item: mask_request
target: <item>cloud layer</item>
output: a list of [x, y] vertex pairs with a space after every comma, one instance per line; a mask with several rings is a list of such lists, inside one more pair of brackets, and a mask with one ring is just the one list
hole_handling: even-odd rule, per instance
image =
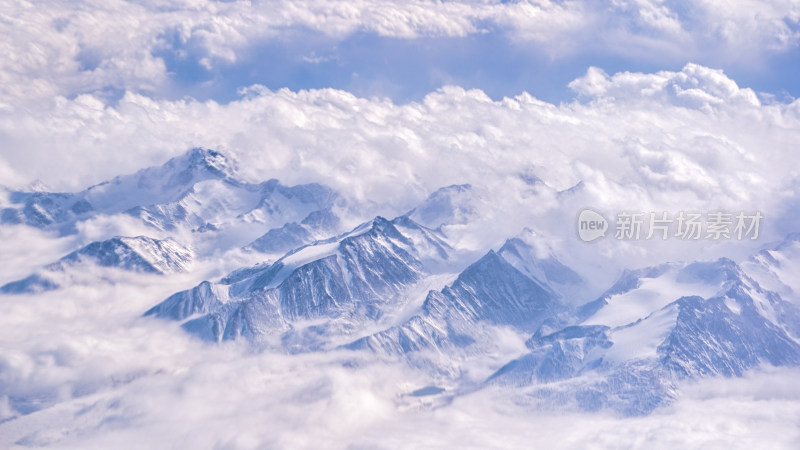
[[[327, 1], [242, 1], [224, 2], [204, 0], [128, 2], [122, 1], [51, 1], [45, 6], [21, 0], [12, 0], [1, 14], [0, 30], [7, 38], [0, 48], [0, 109], [15, 108], [18, 102], [49, 102], [54, 96], [98, 92], [113, 96], [124, 90], [168, 96], [176, 82], [223, 83], [212, 79], [217, 68], [238, 65], [267, 44], [291, 45], [293, 32], [315, 32], [332, 47], [351, 36], [363, 34], [410, 41], [426, 38], [460, 38], [498, 33], [559, 60], [575, 53], [675, 64], [691, 60], [717, 65], [748, 63], [798, 48], [800, 37], [800, 3], [790, 0], [721, 2], [714, 0], [698, 2], [651, 0], [564, 1], [538, 0], [511, 2], [479, 1], [452, 2], [406, 1], [355, 2]], [[296, 55], [310, 62], [320, 61], [317, 55]], [[259, 63], [260, 70], [270, 70], [270, 61]]]
[[[398, 104], [388, 99], [359, 97], [342, 90], [273, 91], [257, 85], [244, 90], [240, 99], [224, 104], [213, 101], [156, 99], [129, 91], [118, 102], [87, 93], [71, 99], [57, 97], [54, 106], [0, 113], [0, 140], [5, 148], [0, 165], [18, 188], [38, 178], [57, 190], [74, 191], [144, 166], [155, 165], [192, 147], [216, 148], [237, 159], [245, 177], [256, 183], [274, 177], [289, 185], [318, 182], [332, 187], [358, 206], [361, 221], [376, 215], [395, 217], [414, 207], [435, 189], [452, 184], [472, 183], [483, 205], [474, 228], [451, 231], [456, 242], [475, 250], [495, 247], [527, 226], [554, 241], [577, 267], [596, 265], [601, 288], [622, 268], [650, 265], [659, 261], [748, 256], [764, 243], [798, 230], [795, 216], [799, 159], [794, 147], [800, 139], [800, 102], [761, 101], [751, 89], [742, 87], [721, 71], [690, 63], [679, 71], [606, 73], [594, 67], [569, 84], [579, 98], [571, 103], [549, 104], [526, 94], [494, 101], [480, 90], [449, 86], [427, 95], [422, 101]], [[621, 242], [609, 239], [588, 248], [576, 239], [572, 225], [579, 210], [590, 205], [612, 219], [619, 211], [662, 212], [699, 211], [760, 212], [766, 217], [759, 241], [728, 240], [698, 245], [694, 242], [664, 241]], [[130, 223], [104, 218], [84, 225], [81, 244], [131, 232]], [[580, 186], [566, 194], [557, 192]]]
[[796, 419], [800, 413], [800, 391], [797, 387], [797, 369], [762, 369], [739, 379], [717, 379], [694, 382], [682, 387], [682, 396], [676, 403], [647, 417], [623, 418], [603, 413], [543, 413], [521, 407], [510, 392], [486, 390], [460, 396], [453, 400], [408, 396], [431, 381], [425, 376], [400, 364], [387, 363], [353, 353], [292, 355], [256, 352], [235, 342], [212, 347], [195, 340], [172, 324], [139, 317], [142, 310], [181, 286], [194, 284], [202, 273], [175, 278], [126, 276], [117, 278], [115, 286], [76, 286], [34, 297], [1, 297], [0, 318], [0, 446], [5, 448], [48, 447], [61, 448], [128, 448], [133, 444], [150, 447], [205, 447], [231, 449], [280, 448], [315, 448], [322, 442], [332, 448], [499, 447], [597, 448], [646, 446], [650, 448], [699, 447], [703, 446], [793, 448], [799, 443]]
[[[450, 230], [452, 239], [466, 248], [484, 251], [529, 226], [603, 288], [619, 269], [682, 259], [748, 255], [764, 242], [798, 230], [800, 101], [764, 95], [714, 66], [758, 65], [776, 55], [794, 55], [800, 44], [800, 3], [794, 1], [573, 0], [436, 2], [420, 1], [50, 1], [45, 4], [10, 0], [0, 16], [0, 154], [0, 184], [19, 190], [38, 179], [56, 190], [75, 191], [118, 175], [161, 163], [194, 147], [215, 148], [237, 160], [247, 179], [256, 182], [276, 177], [288, 185], [315, 181], [333, 187], [368, 216], [403, 214], [441, 186], [470, 183], [478, 199], [474, 227]], [[584, 448], [588, 446], [692, 447], [712, 444], [734, 448], [756, 445], [797, 448], [800, 403], [795, 370], [762, 370], [739, 380], [713, 380], [686, 387], [684, 399], [651, 417], [630, 420], [600, 415], [547, 415], [520, 409], [513, 401], [485, 391], [440, 404], [406, 395], [430, 382], [420, 374], [401, 366], [374, 364], [351, 354], [289, 356], [254, 352], [237, 344], [209, 347], [193, 340], [175, 326], [141, 318], [142, 312], [177, 291], [241, 265], [238, 254], [199, 262], [192, 273], [163, 278], [104, 271], [98, 285], [78, 285], [32, 297], [0, 296], [0, 448], [14, 444], [93, 448], [131, 445], [232, 448], [311, 447], [326, 441], [337, 447], [502, 446]], [[306, 66], [351, 67], [341, 61], [345, 46], [378, 40], [423, 48], [437, 41], [471, 45], [488, 36], [516, 48], [531, 49], [546, 62], [593, 54], [673, 69], [616, 71], [582, 65], [567, 100], [555, 104], [521, 91], [494, 98], [484, 90], [452, 85], [453, 73], [423, 72], [419, 78], [448, 85], [409, 102], [333, 89], [272, 89], [250, 82], [275, 68], [275, 55], [283, 51]], [[619, 242], [607, 238], [588, 246], [574, 236], [575, 213], [588, 205], [610, 216], [619, 211], [762, 211], [766, 219], [762, 240], [744, 243]], [[20, 226], [0, 228], [0, 283], [18, 278], [92, 240], [148, 231], [132, 221], [105, 216], [81, 225], [77, 237], [58, 238]], [[362, 85], [387, 81], [352, 73], [362, 92], [384, 94], [392, 89]], [[304, 53], [292, 53], [307, 36], [319, 40]], [[240, 92], [231, 99], [218, 96], [220, 83]], [[383, 57], [387, 47], [375, 46], [365, 59]], [[224, 70], [255, 73], [231, 81]], [[0, 189], [0, 207], [10, 201]]]
[[[607, 74], [595, 67], [569, 85], [579, 96], [579, 101], [555, 106], [525, 94], [494, 101], [481, 91], [449, 86], [426, 96], [423, 101], [397, 105], [389, 99], [361, 98], [340, 90], [274, 91], [256, 86], [245, 91], [240, 99], [223, 105], [214, 101], [160, 100], [129, 92], [116, 103], [87, 93], [71, 99], [59, 97], [53, 107], [1, 113], [0, 135], [4, 148], [5, 169], [23, 184], [38, 178], [58, 190], [76, 190], [143, 166], [157, 164], [194, 146], [214, 148], [230, 153], [253, 182], [275, 177], [289, 184], [317, 181], [335, 188], [354, 200], [393, 206], [382, 212], [388, 215], [403, 213], [442, 185], [469, 183], [487, 189], [487, 198], [506, 199], [513, 206], [531, 189], [525, 177], [536, 176], [557, 192], [583, 182], [582, 200], [610, 210], [649, 208], [677, 211], [683, 209], [764, 209], [777, 220], [783, 206], [795, 196], [797, 155], [793, 147], [800, 137], [800, 103], [761, 102], [752, 90], [741, 87], [722, 72], [691, 63], [678, 72]], [[558, 203], [555, 197], [538, 197], [531, 215]]]
[[[79, 288], [36, 298], [3, 298], [0, 311], [17, 318], [1, 329], [0, 418], [5, 419], [24, 411], [30, 414], [0, 424], [0, 445], [8, 448], [38, 446], [61, 448], [126, 448], [134, 444], [150, 447], [189, 446], [231, 449], [280, 448], [313, 448], [321, 442], [332, 448], [416, 448], [420, 446], [585, 448], [631, 447], [666, 448], [703, 446], [793, 448], [799, 441], [796, 418], [800, 412], [800, 392], [796, 386], [797, 369], [767, 369], [750, 373], [741, 379], [706, 380], [684, 386], [682, 398], [668, 408], [643, 418], [622, 418], [606, 414], [541, 413], [521, 407], [511, 398], [490, 390], [458, 397], [452, 403], [407, 395], [427, 383], [422, 375], [396, 364], [387, 364], [353, 355], [282, 355], [265, 352], [254, 353], [236, 344], [210, 347], [193, 340], [177, 328], [138, 318], [138, 310], [176, 286], [154, 279], [144, 279], [104, 290]], [[34, 337], [24, 330], [39, 327], [44, 319], [49, 325]]]

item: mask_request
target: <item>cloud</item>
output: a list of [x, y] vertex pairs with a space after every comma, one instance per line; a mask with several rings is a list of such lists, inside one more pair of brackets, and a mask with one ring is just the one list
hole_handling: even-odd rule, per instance
[[[770, 160], [771, 155], [787, 157], [789, 141], [797, 135], [797, 103], [762, 105], [750, 88], [742, 88], [720, 71], [691, 64], [679, 72], [621, 73], [610, 76], [595, 68], [569, 85], [588, 102], [552, 105], [525, 94], [495, 102], [479, 90], [448, 87], [430, 94], [420, 103], [396, 104], [386, 99], [365, 99], [339, 90], [273, 91], [257, 86], [247, 90], [239, 100], [229, 103], [157, 100], [140, 94], [128, 93], [115, 104], [94, 95], [58, 99], [54, 108], [6, 114], [2, 134], [9, 144], [6, 159], [28, 180], [39, 178], [59, 189], [76, 189], [146, 164], [155, 164], [192, 146], [215, 147], [241, 155], [252, 177], [276, 176], [291, 182], [317, 178], [358, 195], [397, 187], [417, 189], [417, 197], [437, 188], [436, 184], [481, 179], [487, 169], [507, 176], [527, 168], [546, 167], [549, 173], [537, 174], [552, 186], [562, 189], [577, 183], [583, 176], [574, 169], [575, 159], [615, 175], [617, 183], [641, 172], [643, 161], [653, 175], [673, 172], [662, 181], [686, 185], [689, 177], [707, 186], [723, 186], [714, 180], [725, 175], [713, 170], [724, 163], [749, 172], [756, 177], [786, 172]], [[638, 158], [633, 165], [618, 167], [600, 154]], [[50, 154], [53, 140], [64, 150], [59, 156]], [[456, 166], [445, 162], [444, 155], [460, 162]], [[64, 167], [70, 167], [71, 178], [65, 177]], [[763, 139], [775, 144], [766, 150]], [[738, 200], [737, 194], [729, 191], [726, 195]], [[297, 170], [282, 175], [287, 167]]]
[[[790, 0], [719, 2], [714, 1], [692, 2], [651, 0], [563, 1], [539, 0], [508, 2], [359, 1], [351, 2], [314, 0], [266, 2], [230, 1], [136, 2], [87, 0], [79, 3], [53, 0], [44, 5], [14, 0], [1, 12], [0, 30], [7, 38], [0, 46], [0, 110], [38, 102], [49, 104], [54, 97], [93, 93], [115, 98], [125, 91], [169, 97], [179, 83], [199, 82], [201, 87], [225, 82], [219, 76], [219, 69], [245, 64], [269, 42], [282, 47], [308, 38], [308, 30], [328, 44], [311, 50], [325, 51], [352, 36], [363, 34], [408, 41], [430, 38], [465, 38], [499, 33], [558, 60], [587, 52], [609, 58], [633, 58], [638, 61], [683, 63], [688, 60], [722, 64], [763, 59], [765, 52], [770, 55], [798, 48], [800, 7]], [[276, 69], [263, 61], [262, 72]]]
[[[694, 63], [677, 70], [607, 73], [594, 66], [569, 85], [579, 98], [554, 105], [524, 92], [494, 100], [483, 90], [448, 85], [411, 102], [361, 96], [340, 89], [274, 90], [258, 85], [244, 86], [234, 100], [179, 98], [181, 81], [212, 91], [221, 67], [241, 67], [266, 43], [290, 48], [295, 36], [319, 35], [330, 53], [304, 53], [315, 65], [340, 64], [335, 45], [357, 35], [420, 43], [498, 34], [519, 46], [536, 48], [554, 60], [587, 51], [659, 62], [710, 58], [749, 59], [798, 48], [798, 4], [791, 1], [691, 2], [647, 0], [487, 2], [375, 2], [51, 1], [45, 6], [12, 0], [0, 15], [0, 127], [0, 183], [20, 189], [37, 178], [59, 190], [74, 190], [163, 161], [196, 146], [216, 148], [235, 157], [249, 181], [277, 178], [287, 184], [316, 181], [331, 186], [359, 206], [362, 216], [403, 214], [441, 186], [470, 183], [480, 201], [474, 226], [447, 230], [462, 246], [484, 250], [531, 226], [599, 286], [607, 286], [618, 269], [668, 260], [746, 254], [761, 243], [622, 243], [606, 239], [587, 246], [574, 237], [574, 213], [589, 205], [610, 217], [620, 210], [761, 210], [767, 219], [765, 238], [778, 238], [797, 227], [800, 101], [765, 100], [725, 72]], [[720, 380], [689, 387], [679, 403], [649, 418], [623, 419], [598, 415], [542, 415], [480, 393], [447, 402], [404, 395], [431, 382], [408, 368], [364, 362], [352, 368], [352, 355], [278, 355], [237, 346], [208, 347], [191, 339], [176, 326], [140, 318], [141, 313], [169, 295], [243, 264], [245, 256], [234, 254], [219, 260], [200, 260], [192, 273], [169, 278], [87, 273], [86, 277], [107, 276], [117, 284], [77, 285], [35, 297], [0, 297], [0, 448], [14, 443], [89, 448], [142, 444], [248, 448], [314, 445], [324, 441], [336, 446], [503, 445], [580, 448], [611, 445], [687, 447], [722, 442], [735, 449], [758, 440], [790, 448], [798, 445], [795, 418], [800, 411], [794, 371], [757, 372], [741, 380]], [[101, 216], [80, 225], [78, 236], [60, 239], [23, 227], [0, 227], [3, 282], [20, 278], [91, 240], [147, 232], [129, 218]]]
[[[233, 102], [158, 99], [130, 91], [117, 101], [90, 94], [56, 99], [54, 106], [0, 114], [0, 142], [20, 187], [37, 178], [58, 190], [73, 191], [149, 165], [156, 165], [195, 146], [219, 149], [239, 161], [243, 177], [256, 183], [274, 177], [289, 185], [318, 181], [335, 189], [351, 202], [350, 220], [358, 222], [379, 215], [393, 217], [405, 213], [441, 186], [470, 183], [480, 200], [475, 222], [468, 227], [455, 227], [447, 232], [456, 243], [476, 251], [496, 247], [528, 226], [552, 241], [563, 255], [565, 263], [584, 268], [598, 289], [606, 288], [622, 268], [651, 265], [655, 254], [663, 261], [747, 256], [765, 241], [779, 239], [796, 230], [793, 205], [797, 203], [796, 143], [800, 138], [800, 103], [760, 102], [751, 89], [741, 87], [723, 72], [690, 63], [679, 71], [606, 73], [593, 67], [569, 85], [580, 95], [576, 101], [554, 105], [525, 94], [493, 100], [480, 90], [448, 86], [427, 95], [422, 101], [399, 104], [385, 98], [364, 98], [336, 89], [290, 91], [251, 86]], [[760, 240], [707, 242], [601, 240], [589, 247], [576, 239], [573, 225], [578, 211], [589, 206], [613, 220], [620, 211], [661, 212], [700, 211], [761, 212], [765, 218]], [[99, 217], [80, 226], [82, 242], [147, 232], [129, 218]], [[173, 236], [190, 246], [191, 236]], [[577, 185], [571, 193], [558, 193]], [[543, 182], [531, 184], [532, 176]]]
[[636, 100], [666, 103], [696, 109], [701, 109], [711, 112], [715, 106], [751, 108], [760, 106], [760, 102], [755, 92], [748, 88], [741, 88], [721, 71], [690, 63], [679, 72], [664, 71], [653, 74], [631, 73], [617, 73], [611, 78], [601, 69], [594, 67], [589, 68], [586, 75], [570, 83], [570, 88], [583, 95], [596, 98]]
[[[192, 146], [218, 148], [240, 159], [247, 176], [254, 181], [275, 177], [291, 184], [318, 180], [352, 197], [409, 209], [435, 189], [448, 184], [470, 183], [500, 189], [527, 189], [518, 174], [531, 172], [555, 189], [565, 189], [583, 181], [600, 202], [612, 191], [618, 200], [638, 193], [650, 204], [687, 204], [697, 208], [712, 203], [721, 208], [768, 207], [773, 192], [792, 186], [793, 146], [800, 132], [799, 102], [762, 104], [752, 90], [740, 87], [722, 72], [691, 63], [678, 72], [606, 74], [595, 67], [569, 85], [582, 96], [581, 102], [553, 105], [524, 94], [495, 101], [481, 91], [449, 86], [426, 96], [421, 102], [397, 104], [387, 99], [358, 97], [340, 90], [273, 91], [257, 86], [247, 89], [239, 99], [224, 105], [214, 101], [160, 100], [129, 92], [116, 102], [88, 93], [71, 99], [57, 98], [54, 107], [1, 113], [0, 138], [7, 150], [4, 156], [20, 181], [40, 179], [60, 190], [76, 190], [146, 165], [158, 164]], [[593, 173], [603, 173], [596, 187]]]
[[4, 265], [0, 280], [0, 285], [29, 275], [37, 269], [58, 259], [80, 246], [78, 241], [71, 237], [56, 239], [50, 234], [22, 225], [17, 226], [4, 224], [0, 229], [0, 238]]
[[773, 0], [764, 2], [748, 0], [739, 1], [734, 4], [717, 0], [702, 0], [696, 13], [694, 27], [704, 27], [706, 36], [720, 38], [731, 47], [731, 51], [735, 48], [775, 50], [795, 46], [800, 42], [800, 4], [791, 0]]
[[[14, 314], [16, 321], [0, 329], [0, 387], [0, 411], [5, 419], [20, 413], [16, 408], [30, 407], [28, 414], [0, 423], [0, 445], [86, 448], [129, 447], [133, 442], [148, 447], [180, 446], [243, 449], [271, 447], [314, 448], [321, 442], [332, 448], [504, 447], [594, 448], [646, 446], [650, 449], [705, 446], [793, 448], [798, 442], [796, 418], [800, 412], [800, 392], [797, 387], [797, 369], [767, 369], [750, 372], [740, 379], [701, 380], [684, 385], [679, 401], [647, 417], [623, 418], [604, 413], [540, 412], [519, 405], [511, 395], [487, 389], [448, 400], [449, 390], [441, 397], [415, 397], [407, 395], [431, 382], [425, 376], [406, 367], [351, 353], [288, 355], [253, 351], [235, 343], [211, 347], [190, 338], [174, 326], [136, 317], [140, 309], [185, 280], [129, 280], [110, 290], [83, 288], [36, 298], [2, 298], [0, 312]], [[34, 335], [25, 332], [46, 319], [49, 326]]]

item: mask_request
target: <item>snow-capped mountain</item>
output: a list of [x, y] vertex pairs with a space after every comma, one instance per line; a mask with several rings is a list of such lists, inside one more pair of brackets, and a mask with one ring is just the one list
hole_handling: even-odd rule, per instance
[[[448, 243], [444, 234], [420, 225], [406, 215], [390, 221], [379, 217], [342, 236], [299, 248], [273, 263], [237, 270], [216, 283], [204, 282], [190, 290], [177, 293], [145, 314], [182, 321], [184, 328], [211, 341], [243, 337], [256, 341], [275, 341], [280, 335], [280, 345], [291, 350], [311, 350], [341, 345], [350, 349], [365, 349], [392, 357], [401, 356], [417, 359], [416, 351], [453, 351], [464, 357], [489, 352], [499, 328], [514, 330], [521, 335], [533, 333], [546, 321], [553, 327], [562, 324], [569, 309], [562, 301], [561, 295], [548, 282], [548, 277], [564, 284], [568, 279], [578, 284], [582, 278], [550, 254], [539, 263], [531, 253], [535, 250], [520, 239], [508, 240], [502, 251], [514, 255], [516, 263], [529, 272], [524, 274], [499, 253], [491, 251], [460, 272], [457, 252]], [[541, 280], [530, 274], [536, 269], [546, 280]], [[439, 287], [454, 279], [449, 286]]]
[[289, 222], [280, 227], [272, 228], [244, 248], [270, 254], [282, 254], [310, 243], [339, 234], [342, 225], [340, 219], [331, 209], [327, 208], [310, 212], [301, 222]]
[[45, 229], [58, 229], [63, 235], [75, 232], [75, 223], [101, 214], [108, 215], [123, 214], [135, 217], [156, 229], [170, 231], [183, 228], [201, 232], [230, 228], [229, 235], [258, 236], [264, 230], [307, 219], [311, 213], [329, 211], [339, 197], [330, 189], [315, 183], [289, 187], [274, 179], [260, 183], [250, 183], [242, 180], [238, 175], [235, 162], [218, 151], [196, 148], [159, 166], [147, 168], [130, 175], [120, 176], [77, 193], [10, 192], [8, 196], [10, 203], [0, 213], [1, 223], [22, 223]]
[[586, 284], [582, 277], [572, 269], [563, 264], [555, 255], [555, 251], [549, 244], [530, 229], [525, 229], [519, 235], [507, 240], [497, 253], [518, 270], [535, 280], [539, 280], [564, 300], [571, 301], [582, 298], [585, 293]]
[[627, 414], [645, 414], [674, 398], [677, 380], [704, 376], [740, 376], [747, 370], [762, 364], [783, 365], [800, 365], [800, 345], [797, 340], [798, 309], [774, 292], [764, 290], [733, 261], [724, 258], [716, 261], [687, 264], [666, 264], [626, 273], [605, 295], [579, 308], [575, 324], [556, 331], [546, 328], [539, 330], [526, 344], [531, 351], [506, 365], [490, 378], [489, 384], [522, 387], [531, 403], [567, 402], [584, 409], [611, 408]]
[[193, 258], [193, 252], [171, 239], [159, 240], [143, 236], [136, 237], [116, 237], [103, 241], [91, 243], [46, 266], [40, 271], [21, 280], [11, 282], [0, 287], [0, 293], [33, 293], [56, 289], [63, 283], [88, 266], [108, 267], [137, 272], [163, 275], [186, 271]]
[[403, 216], [391, 221], [378, 217], [341, 236], [298, 248], [290, 252], [276, 262], [235, 271], [216, 283], [205, 282], [194, 288], [174, 295], [150, 310], [146, 314], [185, 322], [183, 327], [209, 340], [233, 339], [241, 336], [258, 341], [280, 335], [282, 345], [295, 351], [319, 347], [355, 332], [362, 326], [373, 326], [397, 313], [410, 301], [409, 290], [428, 277], [441, 271], [447, 264], [451, 249], [440, 233], [426, 228]]
[[[453, 185], [438, 190], [416, 208], [392, 220], [376, 217], [343, 234], [343, 198], [319, 183], [287, 187], [275, 180], [252, 184], [239, 178], [235, 163], [216, 151], [195, 149], [160, 166], [116, 178], [78, 193], [12, 192], [0, 219], [5, 223], [21, 223], [63, 233], [74, 232], [78, 222], [102, 215], [133, 216], [160, 233], [174, 232], [193, 242], [212, 242], [217, 250], [246, 249], [241, 254], [264, 261], [170, 296], [144, 314], [178, 322], [187, 331], [208, 341], [243, 339], [259, 346], [297, 352], [345, 349], [400, 360], [457, 384], [462, 368], [479, 359], [492, 362], [482, 367], [480, 379], [493, 372], [481, 386], [500, 389], [534, 405], [565, 405], [587, 410], [607, 408], [627, 414], [645, 414], [677, 397], [680, 380], [711, 376], [739, 376], [760, 365], [800, 365], [800, 314], [795, 273], [800, 259], [800, 234], [766, 247], [741, 266], [726, 258], [710, 262], [670, 263], [626, 272], [605, 294], [585, 304], [588, 286], [579, 272], [561, 262], [549, 240], [527, 229], [491, 250], [459, 247], [487, 204], [470, 185]], [[116, 237], [91, 243], [23, 279], [0, 286], [1, 293], [37, 293], [102, 274], [91, 267], [166, 275], [187, 270], [195, 253], [172, 239], [134, 238]]]
[[430, 228], [438, 228], [444, 225], [464, 224], [478, 216], [477, 205], [478, 199], [471, 185], [465, 184], [444, 187], [435, 191], [421, 204], [408, 214], [411, 218], [421, 224]]
[[781, 242], [767, 246], [742, 264], [744, 270], [761, 285], [767, 289], [775, 291], [788, 300], [800, 306], [800, 279], [797, 275], [800, 271], [800, 233], [792, 233]]
[[364, 348], [387, 354], [402, 355], [425, 349], [453, 351], [461, 347], [467, 354], [485, 352], [491, 345], [491, 331], [487, 329], [493, 326], [507, 326], [522, 332], [532, 332], [537, 329], [546, 321], [560, 322], [559, 316], [567, 311], [567, 307], [560, 302], [558, 297], [547, 285], [520, 272], [496, 252], [491, 251], [461, 273], [453, 283], [440, 291], [430, 291], [419, 313], [410, 318], [404, 323], [354, 342], [348, 348], [357, 349]]
[[95, 213], [116, 213], [126, 211], [138, 206], [168, 203], [181, 196], [194, 185], [207, 180], [229, 178], [234, 170], [223, 155], [215, 151], [196, 148], [179, 157], [173, 158], [161, 166], [147, 168], [131, 175], [117, 176], [112, 180], [104, 182], [77, 193], [21, 192], [11, 192], [9, 198], [13, 206], [3, 209], [2, 217], [3, 223], [23, 223], [40, 228], [44, 228], [83, 219]]
[[[256, 185], [237, 180], [234, 166], [216, 152], [195, 150], [179, 160], [137, 173], [143, 191], [158, 201], [125, 210], [163, 231], [182, 226], [210, 232], [244, 223], [261, 225], [261, 235], [243, 248], [264, 255], [264, 263], [236, 270], [217, 282], [205, 281], [191, 289], [176, 293], [144, 314], [177, 321], [184, 329], [208, 341], [244, 339], [263, 346], [297, 352], [345, 348], [403, 360], [434, 372], [455, 375], [466, 360], [497, 354], [497, 336], [510, 333], [524, 340], [527, 350], [503, 366], [486, 381], [488, 386], [510, 386], [523, 392], [532, 404], [565, 403], [585, 409], [610, 408], [629, 414], [644, 414], [674, 398], [679, 380], [707, 376], [737, 376], [760, 364], [791, 365], [800, 363], [800, 311], [780, 296], [794, 293], [791, 272], [798, 250], [796, 236], [761, 252], [745, 264], [747, 273], [730, 259], [692, 263], [671, 263], [627, 272], [600, 297], [577, 308], [572, 305], [587, 295], [586, 283], [576, 271], [561, 262], [547, 240], [528, 229], [480, 257], [455, 247], [446, 235], [452, 227], [468, 227], [483, 203], [469, 184], [441, 188], [414, 210], [391, 221], [377, 217], [341, 235], [342, 221], [335, 211], [337, 195], [321, 185], [286, 187], [274, 180]], [[20, 291], [50, 289], [58, 284], [38, 274], [2, 288]], [[82, 198], [103, 205], [99, 192]], [[130, 186], [131, 180], [119, 179], [115, 184]], [[109, 265], [128, 265], [120, 260]]]
[[458, 377], [463, 368], [480, 360], [478, 364], [496, 370], [504, 362], [503, 355], [516, 351], [513, 342], [518, 340], [520, 347], [526, 337], [541, 327], [559, 328], [571, 318], [572, 309], [563, 294], [562, 283], [572, 282], [575, 291], [582, 289], [583, 281], [577, 273], [560, 262], [551, 248], [539, 245], [529, 229], [503, 244], [499, 251], [489, 251], [461, 272], [452, 283], [442, 289], [430, 291], [421, 307], [405, 320], [392, 327], [361, 338], [347, 345], [351, 350], [366, 350], [389, 357], [400, 357], [414, 366], [439, 375]]

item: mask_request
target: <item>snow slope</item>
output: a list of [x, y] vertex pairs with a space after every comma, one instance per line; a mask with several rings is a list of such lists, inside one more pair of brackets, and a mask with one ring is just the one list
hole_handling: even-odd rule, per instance
[[724, 258], [716, 261], [685, 264], [669, 264], [628, 272], [603, 296], [579, 309], [576, 323], [556, 332], [540, 330], [527, 342], [530, 352], [506, 365], [487, 381], [492, 385], [514, 386], [524, 389], [530, 402], [541, 405], [558, 402], [584, 409], [610, 408], [625, 414], [645, 414], [675, 398], [676, 383], [681, 379], [711, 376], [740, 376], [747, 370], [765, 364], [779, 366], [800, 364], [800, 346], [796, 337], [796, 325], [800, 322], [797, 309], [774, 292], [764, 290], [733, 261]]

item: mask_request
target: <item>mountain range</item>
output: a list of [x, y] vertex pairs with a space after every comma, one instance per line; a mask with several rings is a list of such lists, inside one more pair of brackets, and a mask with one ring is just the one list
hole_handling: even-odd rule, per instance
[[[8, 203], [0, 208], [0, 224], [23, 224], [69, 236], [77, 232], [76, 224], [101, 216], [125, 216], [134, 218], [154, 230], [173, 232], [184, 230], [200, 234], [208, 234], [207, 240], [218, 241], [234, 236], [234, 243], [243, 244], [241, 236], [255, 238], [273, 228], [280, 229], [297, 222], [301, 223], [304, 233], [295, 235], [289, 243], [293, 245], [306, 243], [317, 235], [337, 230], [339, 220], [331, 210], [341, 200], [333, 190], [316, 183], [288, 187], [273, 179], [257, 183], [245, 182], [238, 173], [236, 163], [221, 153], [210, 149], [195, 148], [183, 155], [171, 159], [162, 165], [144, 169], [129, 175], [119, 176], [76, 193], [68, 193], [7, 191]], [[252, 248], [261, 249], [263, 240], [255, 242]]]
[[[331, 189], [314, 183], [288, 187], [273, 179], [255, 184], [241, 180], [231, 159], [214, 150], [194, 149], [163, 164], [74, 193], [8, 192], [9, 203], [0, 212], [1, 223], [32, 226], [61, 236], [76, 232], [77, 224], [100, 215], [126, 215], [159, 232], [175, 232], [175, 238], [120, 237], [89, 243], [29, 276], [0, 287], [5, 294], [33, 294], [70, 284], [70, 274], [93, 266], [164, 275], [190, 270], [197, 254], [195, 241], [179, 243], [178, 236], [201, 236], [206, 242], [221, 239], [232, 249], [256, 255], [261, 261], [176, 293], [143, 312], [144, 316], [177, 322], [187, 332], [209, 342], [244, 340], [257, 347], [288, 352], [363, 352], [406, 363], [461, 391], [492, 389], [515, 396], [517, 402], [540, 408], [609, 409], [625, 415], [647, 414], [678, 397], [683, 380], [719, 376], [742, 376], [746, 371], [764, 365], [800, 365], [800, 289], [795, 276], [800, 265], [800, 234], [788, 235], [784, 241], [767, 246], [742, 263], [725, 258], [709, 261], [672, 262], [628, 270], [601, 295], [593, 299], [579, 267], [567, 267], [554, 249], [528, 228], [492, 249], [461, 248], [448, 235], [448, 227], [468, 225], [480, 212], [480, 201], [469, 184], [442, 187], [414, 209], [391, 219], [376, 216], [348, 230], [338, 212], [347, 201]], [[472, 362], [488, 357], [503, 358], [488, 377], [468, 383], [463, 375]], [[503, 354], [508, 335], [522, 343], [515, 355]], [[451, 395], [436, 387], [434, 395]]]

